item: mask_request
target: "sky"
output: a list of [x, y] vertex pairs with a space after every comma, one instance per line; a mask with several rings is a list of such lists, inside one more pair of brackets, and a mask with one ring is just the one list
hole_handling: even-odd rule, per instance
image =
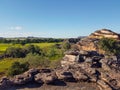
[[105, 28], [108, 29], [112, 30], [115, 32], [120, 33], [120, 0], [0, 0], [0, 37], [25, 37], [29, 36], [40, 37], [44, 37], [63, 38], [69, 38], [81, 36], [87, 36], [97, 30]]

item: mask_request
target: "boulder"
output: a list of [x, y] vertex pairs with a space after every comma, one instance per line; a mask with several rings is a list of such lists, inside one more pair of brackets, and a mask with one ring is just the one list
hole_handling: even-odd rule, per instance
[[76, 62], [77, 57], [73, 55], [65, 55], [65, 57], [63, 59], [69, 62]]
[[93, 39], [89, 38], [87, 38], [87, 37], [83, 39], [78, 42], [76, 43], [78, 44], [76, 44], [80, 51], [83, 50], [83, 51], [87, 51], [87, 52], [82, 53], [84, 52], [80, 52], [81, 54], [88, 55], [88, 51], [93, 51], [98, 51], [98, 45], [97, 47], [98, 43], [97, 45], [98, 39], [91, 38]]
[[89, 77], [83, 73], [82, 73], [79, 71], [75, 71], [75, 74], [74, 72], [73, 77], [76, 79], [74, 80], [81, 81], [88, 81], [89, 79]]
[[62, 62], [61, 60], [61, 66], [63, 67], [67, 66], [72, 65], [79, 61], [79, 56], [71, 55], [65, 55], [63, 58]]
[[38, 83], [43, 84], [44, 82], [43, 83], [42, 78], [39, 72], [36, 76], [35, 74], [35, 81]]
[[60, 79], [61, 80], [70, 81], [74, 79], [72, 72], [71, 72], [67, 70], [56, 70], [56, 74], [59, 80]]
[[11, 86], [9, 85], [13, 85], [13, 84], [10, 79], [9, 79], [5, 76], [1, 78], [0, 83], [0, 88], [5, 88]]
[[43, 83], [50, 84], [54, 83], [55, 80], [57, 80], [57, 77], [55, 73], [53, 72], [49, 73], [39, 73], [35, 75], [35, 81], [42, 84]]
[[27, 73], [19, 75], [14, 76], [14, 78], [12, 80], [13, 84], [18, 85], [22, 85], [27, 83], [33, 81], [33, 76], [29, 74], [25, 74]]

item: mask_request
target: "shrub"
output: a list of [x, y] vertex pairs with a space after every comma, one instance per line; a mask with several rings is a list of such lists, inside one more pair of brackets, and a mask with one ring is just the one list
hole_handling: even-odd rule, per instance
[[51, 48], [46, 52], [48, 53], [46, 53], [48, 57], [53, 57], [57, 54], [57, 50], [55, 48]]
[[115, 55], [120, 54], [120, 46], [116, 40], [109, 38], [103, 38], [98, 42], [100, 43], [98, 43], [100, 48], [106, 52], [108, 54], [114, 54]]
[[25, 55], [22, 51], [22, 49], [20, 48], [14, 47], [10, 47], [6, 49], [5, 54], [10, 57], [17, 58], [24, 57]]
[[29, 62], [31, 68], [32, 67], [37, 67], [44, 68], [49, 67], [50, 61], [51, 60], [49, 60], [45, 57], [39, 56], [38, 54], [34, 54], [30, 53], [25, 57], [27, 58], [24, 58], [24, 61]]
[[8, 69], [8, 73], [6, 73], [10, 76], [12, 76], [20, 74], [28, 70], [29, 69], [29, 65], [28, 62], [21, 63], [16, 61], [17, 62], [12, 63], [11, 67]]
[[46, 57], [50, 60], [58, 60], [62, 58], [64, 54], [64, 50], [62, 49], [57, 48], [54, 44], [53, 46], [47, 47], [43, 49], [42, 50], [42, 56]]
[[53, 60], [50, 64], [50, 68], [55, 69], [56, 68], [60, 68], [61, 66], [61, 60]]
[[70, 49], [71, 47], [70, 43], [68, 42], [70, 41], [64, 41], [62, 45], [62, 48], [66, 50]]
[[29, 53], [35, 54], [34, 53], [41, 55], [42, 50], [37, 46], [33, 45], [29, 45], [27, 46], [22, 47], [24, 48], [14, 47], [10, 47], [6, 49], [5, 54], [6, 56], [16, 58], [22, 58], [24, 57]]
[[22, 48], [25, 52], [26, 54], [30, 53], [34, 54], [35, 53], [40, 55], [41, 54], [41, 50], [38, 46], [34, 45], [29, 45], [27, 46], [26, 46]]

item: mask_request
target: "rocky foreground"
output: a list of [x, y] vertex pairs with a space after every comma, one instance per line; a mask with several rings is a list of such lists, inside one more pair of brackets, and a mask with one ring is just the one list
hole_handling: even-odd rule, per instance
[[[96, 38], [91, 38], [93, 39], [87, 38], [86, 38], [77, 43], [77, 45], [79, 49], [72, 50], [65, 52], [65, 55], [61, 61], [61, 67], [53, 70], [51, 69], [31, 69], [24, 73], [20, 75], [17, 75], [12, 78], [2, 77], [0, 83], [0, 88], [1, 90], [9, 88], [8, 90], [17, 90], [15, 89], [22, 90], [65, 90], [120, 90], [120, 57], [118, 56], [113, 56], [115, 55], [108, 56], [104, 54], [100, 54], [97, 50], [96, 46], [94, 46], [97, 40]], [[37, 87], [30, 88], [32, 85]], [[93, 47], [91, 43], [92, 41], [93, 45]], [[89, 42], [87, 41], [90, 41], [90, 44]]]
[[[81, 50], [82, 51], [68, 51], [65, 56], [61, 62], [61, 68], [56, 69], [52, 70], [48, 69], [31, 69], [28, 71], [20, 75], [16, 75], [14, 78], [10, 78], [4, 77], [1, 79], [0, 84], [1, 90], [3, 89], [1, 88], [9, 87], [13, 86], [24, 85], [31, 82], [36, 82], [40, 84], [38, 85], [42, 85], [46, 84], [55, 86], [57, 85], [61, 85], [67, 82], [74, 82], [78, 84], [77, 82], [83, 82], [94, 83], [98, 86], [100, 90], [120, 90], [120, 69], [117, 62], [118, 58], [116, 56], [112, 56], [108, 57], [100, 54], [96, 52], [85, 51]], [[45, 90], [47, 90], [46, 88]], [[59, 90], [58, 88], [57, 90]], [[68, 90], [70, 90], [69, 88]]]

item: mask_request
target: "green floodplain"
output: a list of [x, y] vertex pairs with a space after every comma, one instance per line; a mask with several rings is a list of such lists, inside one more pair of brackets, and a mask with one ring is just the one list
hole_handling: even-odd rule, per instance
[[[62, 55], [60, 54], [62, 53], [61, 49], [55, 48], [54, 47], [55, 47], [56, 44], [62, 44], [62, 42], [56, 43], [57, 42], [47, 43], [49, 42], [45, 42], [43, 43], [28, 43], [23, 46], [24, 45], [19, 44], [15, 44], [9, 43], [10, 44], [6, 43], [0, 43], [0, 54], [3, 55], [1, 54], [5, 53], [6, 49], [10, 47], [22, 48], [23, 47], [31, 45], [37, 46], [41, 49], [46, 53], [51, 54], [51, 53], [55, 55], [49, 56], [48, 54], [49, 57], [47, 58], [51, 61], [55, 61], [61, 59]], [[6, 74], [7, 70], [11, 67], [12, 63], [16, 62], [16, 61], [20, 62], [24, 62], [24, 59], [22, 58], [14, 58], [8, 57], [10, 58], [4, 58], [0, 60], [0, 76], [2, 76]], [[35, 56], [33, 59], [40, 58], [36, 56]], [[27, 57], [27, 61], [29, 58], [33, 58], [31, 57]], [[53, 47], [55, 49], [53, 51]]]

